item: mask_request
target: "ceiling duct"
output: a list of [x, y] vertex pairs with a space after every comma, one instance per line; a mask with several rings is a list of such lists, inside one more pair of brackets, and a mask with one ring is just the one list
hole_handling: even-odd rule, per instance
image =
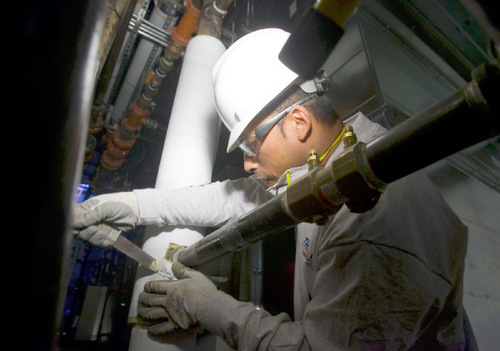
[[[465, 78], [475, 66], [488, 61], [486, 51], [482, 49], [487, 45], [486, 35], [478, 25], [461, 7], [454, 7], [446, 1], [446, 8], [429, 7], [433, 0], [412, 1], [414, 17], [429, 19], [443, 11], [447, 13], [444, 20], [438, 21], [439, 27], [426, 27], [427, 32], [425, 36], [417, 36], [412, 23], [402, 23], [399, 11], [393, 12], [384, 6], [384, 1], [364, 0], [344, 27], [345, 33], [323, 66], [330, 76], [332, 98], [338, 111], [342, 118], [347, 118], [360, 110], [371, 119], [389, 128], [394, 126], [427, 107], [461, 88], [466, 82]], [[498, 142], [494, 139], [460, 152], [446, 159], [458, 168], [496, 190], [500, 189], [500, 171], [498, 154], [491, 151], [500, 149]], [[425, 41], [427, 37], [447, 39], [446, 54], [434, 50], [435, 42]], [[455, 30], [458, 34], [452, 36], [442, 34], [451, 31], [450, 26], [459, 26], [460, 21], [455, 17], [462, 13], [461, 21], [468, 24], [468, 29]]]

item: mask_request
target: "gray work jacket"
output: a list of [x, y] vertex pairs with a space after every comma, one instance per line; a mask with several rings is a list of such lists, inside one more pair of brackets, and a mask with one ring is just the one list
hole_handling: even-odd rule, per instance
[[[201, 323], [204, 328], [223, 338], [230, 346], [242, 350], [348, 350], [442, 350], [460, 350], [471, 349], [468, 343], [470, 330], [462, 305], [462, 292], [464, 261], [467, 243], [467, 229], [454, 214], [428, 179], [422, 174], [416, 173], [390, 184], [374, 208], [361, 214], [351, 212], [345, 205], [322, 226], [306, 223], [296, 225], [296, 254], [294, 288], [294, 321], [285, 312], [274, 316], [250, 303], [238, 301], [221, 291], [213, 294], [203, 312]], [[286, 188], [286, 175], [274, 187], [266, 189], [253, 176], [246, 178], [181, 189], [169, 190], [146, 189], [136, 191], [139, 200], [141, 224], [219, 226], [251, 210]], [[360, 113], [345, 122], [352, 125], [360, 141], [368, 142], [384, 133], [385, 129], [370, 121]], [[291, 181], [307, 173], [307, 166], [289, 170]], [[339, 146], [329, 163], [344, 150]]]

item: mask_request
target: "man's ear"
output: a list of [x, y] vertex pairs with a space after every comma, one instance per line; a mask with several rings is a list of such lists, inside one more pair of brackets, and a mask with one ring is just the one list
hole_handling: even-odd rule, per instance
[[296, 134], [299, 141], [305, 141], [309, 136], [312, 130], [312, 124], [311, 122], [312, 116], [308, 110], [302, 105], [298, 105], [293, 107], [289, 114], [291, 117], [292, 127], [295, 128]]

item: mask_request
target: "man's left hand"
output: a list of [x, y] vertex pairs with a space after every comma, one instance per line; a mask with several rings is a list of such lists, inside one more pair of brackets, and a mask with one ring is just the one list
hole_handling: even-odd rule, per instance
[[148, 328], [149, 333], [156, 335], [164, 334], [179, 329], [188, 329], [199, 324], [203, 310], [210, 296], [218, 290], [213, 282], [202, 273], [187, 267], [176, 261], [172, 266], [172, 270], [175, 276], [179, 280], [161, 280], [148, 282], [145, 286], [144, 292], [139, 295], [139, 300], [138, 315], [144, 320], [154, 324]]

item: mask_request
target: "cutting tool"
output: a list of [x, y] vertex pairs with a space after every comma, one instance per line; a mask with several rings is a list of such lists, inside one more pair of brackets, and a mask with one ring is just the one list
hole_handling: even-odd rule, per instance
[[113, 247], [150, 270], [158, 274], [159, 260], [157, 260], [122, 235], [122, 231], [107, 226], [109, 229], [109, 234], [106, 238], [113, 242]]

